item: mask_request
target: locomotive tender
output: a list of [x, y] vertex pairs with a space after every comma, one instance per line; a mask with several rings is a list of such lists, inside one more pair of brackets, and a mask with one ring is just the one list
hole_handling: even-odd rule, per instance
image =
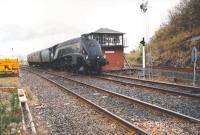
[[36, 66], [58, 68], [56, 69], [65, 68], [74, 71], [82, 71], [97, 72], [97, 73], [101, 72], [101, 67], [105, 65], [106, 65], [107, 62], [102, 53], [101, 47], [99, 43], [95, 40], [86, 38], [88, 37], [82, 37], [66, 41], [58, 44], [46, 49], [32, 53], [28, 55], [27, 60], [30, 66]]

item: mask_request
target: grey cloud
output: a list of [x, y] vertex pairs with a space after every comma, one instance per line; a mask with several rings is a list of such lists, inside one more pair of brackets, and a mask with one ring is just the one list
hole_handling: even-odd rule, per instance
[[59, 34], [66, 33], [66, 35], [69, 34], [77, 34], [78, 37], [81, 33], [81, 30], [78, 29], [70, 26], [62, 25], [58, 25], [58, 24], [55, 26], [51, 25], [47, 25], [43, 26], [41, 25], [34, 28], [32, 27], [25, 27], [17, 25], [13, 25], [12, 24], [8, 25], [5, 25], [0, 27], [0, 41], [3, 42], [20, 41], [28, 40], [32, 39], [39, 38], [47, 36]]

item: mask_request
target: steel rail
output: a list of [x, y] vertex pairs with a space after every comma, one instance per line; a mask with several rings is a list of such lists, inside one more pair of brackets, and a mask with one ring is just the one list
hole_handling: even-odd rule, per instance
[[114, 75], [107, 73], [102, 73], [102, 75], [114, 77], [118, 77], [119, 78], [132, 80], [144, 82], [157, 84], [166, 85], [170, 86], [183, 88], [186, 89], [190, 89], [200, 91], [200, 87], [189, 86], [185, 85], [177, 84], [164, 82], [158, 81], [146, 80], [135, 78], [124, 76], [118, 75]]
[[[124, 95], [114, 92], [98, 87], [84, 83], [85, 82], [81, 82], [70, 78], [68, 78], [62, 75], [57, 75], [57, 74], [46, 71], [42, 71], [44, 72], [55, 76], [60, 77], [67, 80], [77, 83], [87, 86], [91, 88], [93, 88], [101, 92], [104, 92], [108, 94], [116, 96], [116, 97], [124, 99], [132, 103], [136, 103], [141, 105], [149, 107], [161, 112], [172, 115], [172, 116], [176, 116], [176, 117], [196, 123], [200, 123], [200, 119], [195, 118], [187, 115], [182, 114], [178, 112], [177, 112], [155, 105], [142, 101], [135, 98], [129, 97], [125, 95]], [[40, 71], [42, 70], [38, 69], [36, 70], [40, 70]]]
[[[193, 72], [193, 68], [181, 68], [169, 67], [165, 66], [161, 67], [157, 66], [153, 66], [153, 69], [164, 70], [169, 71], [184, 72], [190, 73]], [[137, 70], [141, 69], [142, 71], [142, 65], [135, 65], [131, 68], [129, 69], [139, 69]], [[197, 69], [197, 73], [198, 71], [199, 73], [200, 69]]]
[[134, 86], [136, 86], [149, 89], [161, 91], [166, 93], [170, 93], [176, 95], [181, 95], [190, 97], [200, 99], [200, 95], [190, 94], [188, 93], [175, 91], [166, 89], [160, 88], [157, 87], [144, 85], [131, 82], [125, 82], [121, 81], [108, 78], [107, 78], [96, 76], [96, 78], [98, 78], [104, 80], [110, 81], [118, 83], [125, 85]]
[[[64, 86], [58, 83], [53, 80], [46, 77], [40, 74], [30, 70], [31, 69], [26, 69], [22, 68], [25, 70], [37, 75], [42, 78], [45, 79], [50, 82], [63, 89], [64, 90], [65, 90], [75, 96], [87, 103], [96, 109], [105, 114], [110, 118], [115, 121], [119, 123], [131, 132], [133, 133], [133, 131], [137, 132], [140, 135], [149, 135], [149, 133], [148, 133], [142, 129], [136, 126], [124, 119], [105, 109], [89, 100], [81, 96], [70, 90]], [[61, 77], [63, 76], [59, 76], [55, 74], [55, 77], [56, 76]], [[43, 72], [47, 73], [46, 71]], [[53, 75], [54, 75], [54, 74], [50, 74]]]

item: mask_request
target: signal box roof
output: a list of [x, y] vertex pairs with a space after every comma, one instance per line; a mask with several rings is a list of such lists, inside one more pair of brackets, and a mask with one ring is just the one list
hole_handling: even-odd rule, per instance
[[101, 28], [93, 32], [90, 33], [92, 34], [126, 34], [118, 31], [117, 31], [107, 28]]

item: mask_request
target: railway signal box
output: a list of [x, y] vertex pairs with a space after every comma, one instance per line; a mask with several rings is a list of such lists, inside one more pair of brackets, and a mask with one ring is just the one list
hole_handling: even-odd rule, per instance
[[94, 39], [99, 42], [100, 45], [108, 63], [107, 65], [103, 67], [103, 70], [118, 70], [123, 68], [124, 66], [124, 50], [125, 42], [124, 35], [125, 33], [120, 32], [106, 28], [101, 28], [97, 30], [88, 34], [87, 34], [90, 39]]

